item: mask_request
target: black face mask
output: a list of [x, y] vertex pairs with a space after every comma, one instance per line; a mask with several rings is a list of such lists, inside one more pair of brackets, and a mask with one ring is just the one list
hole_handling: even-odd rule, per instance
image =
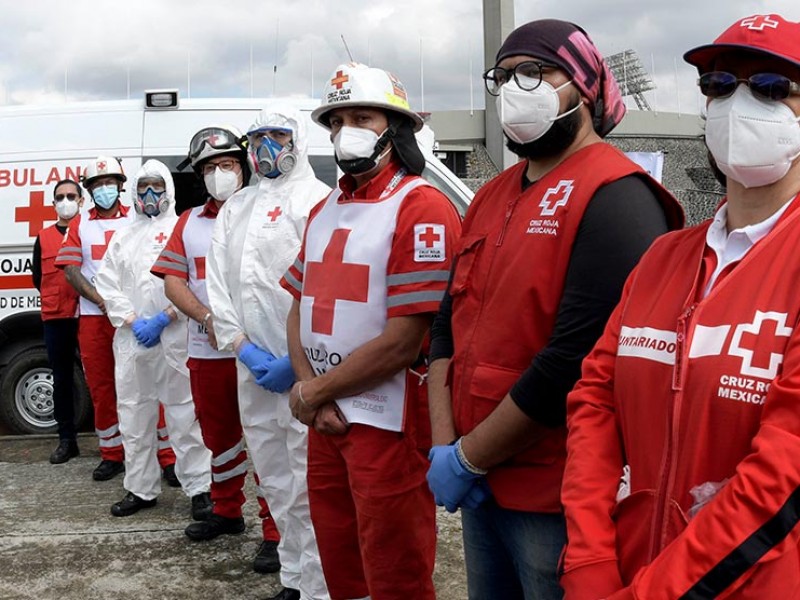
[[369, 172], [377, 167], [377, 159], [395, 135], [396, 131], [396, 127], [390, 124], [386, 131], [379, 137], [372, 154], [368, 157], [360, 157], [355, 159], [341, 160], [335, 154], [335, 160], [340, 169], [345, 173], [353, 175], [358, 175]]
[[574, 142], [581, 127], [581, 111], [577, 110], [557, 120], [541, 138], [525, 144], [521, 144], [507, 138], [507, 148], [521, 158], [533, 160], [547, 158], [560, 154]]

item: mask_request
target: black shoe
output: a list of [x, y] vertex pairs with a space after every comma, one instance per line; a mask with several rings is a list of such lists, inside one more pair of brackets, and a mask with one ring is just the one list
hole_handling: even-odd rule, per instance
[[52, 464], [60, 464], [68, 462], [72, 458], [79, 456], [80, 452], [76, 440], [61, 439], [57, 447], [52, 453], [49, 458], [49, 462]]
[[192, 509], [191, 508], [192, 518], [196, 521], [205, 521], [212, 515], [213, 507], [209, 492], [204, 492], [191, 497], [191, 501]]
[[266, 599], [267, 600], [300, 600], [301, 596], [299, 590], [291, 588], [283, 588], [279, 593]]
[[235, 518], [228, 518], [215, 514], [211, 514], [207, 520], [195, 522], [188, 525], [185, 530], [186, 536], [195, 541], [204, 541], [213, 539], [223, 534], [242, 534], [245, 530], [245, 523], [243, 517]]
[[164, 467], [162, 474], [169, 487], [177, 488], [182, 486], [175, 472], [175, 465], [171, 464]]
[[262, 541], [253, 563], [253, 570], [258, 573], [275, 573], [281, 570], [281, 566], [278, 551], [278, 541]]
[[93, 479], [96, 481], [103, 481], [110, 480], [118, 474], [124, 472], [125, 468], [123, 462], [107, 460], [102, 460], [100, 464], [93, 470]]
[[128, 492], [122, 500], [112, 505], [111, 510], [111, 515], [119, 517], [130, 516], [142, 509], [154, 507], [157, 503], [157, 499], [145, 500], [137, 496], [131, 492]]

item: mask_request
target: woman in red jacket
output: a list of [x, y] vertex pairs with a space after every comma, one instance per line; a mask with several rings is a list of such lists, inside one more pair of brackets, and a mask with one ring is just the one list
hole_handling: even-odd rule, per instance
[[714, 43], [689, 51], [684, 58], [698, 69], [700, 90], [708, 99], [705, 138], [712, 157], [727, 179], [728, 195], [712, 221], [659, 238], [628, 279], [623, 296], [598, 344], [583, 364], [583, 376], [568, 399], [568, 456], [562, 492], [569, 532], [561, 582], [569, 599], [800, 598], [800, 332], [795, 331], [800, 315], [800, 197], [800, 25], [773, 14], [750, 16], [734, 23]]

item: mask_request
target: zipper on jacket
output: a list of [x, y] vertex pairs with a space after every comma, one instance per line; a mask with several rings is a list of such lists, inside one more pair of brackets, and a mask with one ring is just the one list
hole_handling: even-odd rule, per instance
[[513, 200], [508, 203], [505, 216], [504, 222], [496, 243], [496, 246], [501, 246], [503, 242], [506, 230], [509, 223], [515, 207], [520, 197], [520, 195]]

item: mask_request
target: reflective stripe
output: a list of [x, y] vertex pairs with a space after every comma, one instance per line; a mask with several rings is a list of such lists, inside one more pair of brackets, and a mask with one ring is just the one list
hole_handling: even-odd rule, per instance
[[292, 266], [294, 268], [301, 274], [304, 274], [304, 263], [299, 260], [299, 258], [296, 258], [296, 259]]
[[390, 296], [387, 299], [387, 308], [391, 308], [403, 305], [434, 301], [439, 302], [441, 301], [444, 295], [444, 290], [439, 291], [435, 291], [415, 292]]
[[110, 437], [119, 433], [119, 428], [118, 424], [116, 424], [105, 430], [100, 430], [96, 429], [95, 432], [97, 436], [101, 438], [105, 438]]
[[436, 271], [422, 271], [397, 274], [387, 276], [387, 285], [390, 286], [408, 284], [434, 282], [449, 281], [449, 271], [445, 270], [438, 270]]
[[285, 280], [299, 293], [302, 293], [302, 285], [288, 270], [284, 275]]
[[122, 436], [117, 436], [110, 439], [99, 439], [99, 446], [102, 448], [106, 448], [117, 447], [122, 445]]
[[170, 441], [167, 439], [165, 440], [159, 440], [158, 448], [159, 450], [170, 449], [171, 447]]
[[66, 254], [77, 255], [82, 255], [82, 248], [78, 247], [70, 247], [64, 246], [60, 248], [58, 255]]
[[188, 264], [187, 258], [179, 254], [166, 250], [162, 250], [161, 256], [175, 260], [175, 261], [185, 265]]
[[247, 473], [247, 465], [244, 461], [238, 465], [230, 470], [218, 473], [212, 471], [212, 482], [222, 482], [232, 478]]
[[168, 439], [168, 429], [165, 427], [161, 428], [157, 428], [157, 434], [159, 438], [164, 439]]
[[154, 267], [159, 267], [184, 273], [188, 273], [188, 266], [181, 264], [159, 260], [154, 263]]
[[233, 447], [212, 458], [211, 462], [211, 466], [214, 467], [222, 466], [237, 457], [240, 452], [244, 449], [244, 440], [240, 438], [240, 441]]

